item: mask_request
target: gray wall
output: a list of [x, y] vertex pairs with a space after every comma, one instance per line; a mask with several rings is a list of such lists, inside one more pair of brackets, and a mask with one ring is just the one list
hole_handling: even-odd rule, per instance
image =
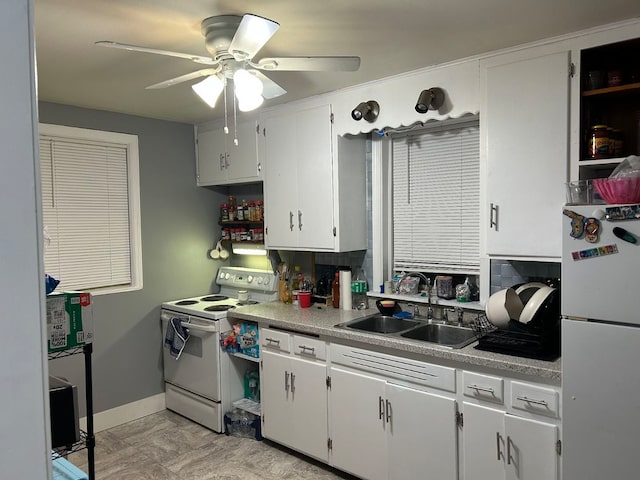
[[0, 301], [2, 305], [3, 341], [0, 350], [0, 383], [2, 390], [0, 401], [0, 462], [2, 479], [50, 479], [50, 460], [47, 417], [48, 394], [45, 390], [46, 353], [43, 333], [44, 291], [41, 256], [42, 240], [37, 205], [38, 200], [37, 175], [37, 158], [34, 146], [36, 113], [31, 26], [33, 21], [33, 4], [26, 0], [1, 0], [0, 5], [0, 60], [2, 64], [2, 87], [0, 91], [0, 214]]
[[[139, 151], [143, 273], [143, 290], [126, 293], [94, 296], [95, 331], [93, 365], [94, 404], [96, 413], [163, 392], [162, 369], [162, 337], [159, 306], [164, 301], [212, 292], [218, 264], [207, 258], [207, 251], [219, 235], [218, 210], [223, 194], [195, 186], [195, 149], [192, 125], [183, 124], [48, 103], [40, 103], [40, 122], [139, 135]], [[67, 378], [80, 386], [84, 384], [81, 358], [68, 357], [50, 362], [50, 372]]]

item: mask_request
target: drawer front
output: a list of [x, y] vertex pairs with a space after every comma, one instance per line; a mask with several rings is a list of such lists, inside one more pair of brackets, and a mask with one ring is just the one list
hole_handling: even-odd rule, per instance
[[462, 385], [464, 396], [498, 404], [504, 404], [504, 381], [502, 378], [465, 371], [462, 372]]
[[267, 328], [262, 328], [260, 336], [260, 342], [262, 347], [270, 350], [288, 353], [291, 351], [291, 335], [287, 333]]
[[316, 338], [299, 335], [293, 335], [293, 352], [297, 355], [311, 359], [326, 360], [326, 343]]
[[513, 409], [519, 410], [555, 418], [559, 418], [559, 394], [556, 390], [535, 385], [513, 381], [511, 384], [511, 404]]
[[391, 379], [398, 379], [420, 385], [432, 387], [446, 391], [455, 393], [456, 387], [455, 369], [411, 359], [386, 354], [337, 344], [331, 344], [331, 362], [360, 370], [378, 374]]

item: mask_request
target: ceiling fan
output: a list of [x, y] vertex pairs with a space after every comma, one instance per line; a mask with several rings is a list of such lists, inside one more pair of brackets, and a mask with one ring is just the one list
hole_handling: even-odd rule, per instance
[[250, 111], [260, 106], [264, 100], [277, 97], [287, 93], [283, 88], [260, 71], [357, 71], [360, 65], [360, 58], [356, 56], [320, 57], [295, 57], [263, 58], [254, 62], [254, 57], [280, 27], [277, 22], [251, 14], [241, 16], [231, 15], [212, 16], [203, 20], [201, 24], [201, 31], [205, 39], [205, 45], [211, 56], [209, 57], [126, 44], [110, 41], [99, 41], [94, 43], [99, 46], [184, 58], [208, 67], [148, 86], [147, 89], [155, 89], [164, 88], [199, 78], [206, 77], [201, 81], [192, 85], [192, 89], [213, 109], [220, 95], [226, 88], [228, 80], [232, 80], [239, 111]]

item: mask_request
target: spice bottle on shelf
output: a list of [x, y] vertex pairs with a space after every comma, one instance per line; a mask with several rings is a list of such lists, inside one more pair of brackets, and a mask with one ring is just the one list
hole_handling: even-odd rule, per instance
[[334, 308], [340, 308], [340, 291], [339, 272], [335, 272], [335, 277], [332, 283], [332, 304]]
[[228, 198], [228, 207], [229, 221], [234, 221], [237, 219], [236, 215], [237, 205], [236, 200], [234, 196], [230, 195]]
[[228, 203], [222, 203], [221, 206], [221, 214], [220, 212], [221, 220], [222, 222], [226, 222], [229, 221], [229, 208]]

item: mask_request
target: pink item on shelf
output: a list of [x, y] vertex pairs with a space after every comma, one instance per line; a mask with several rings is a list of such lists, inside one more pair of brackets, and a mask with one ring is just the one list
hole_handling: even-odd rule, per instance
[[631, 204], [640, 203], [640, 177], [624, 177], [622, 178], [607, 178], [593, 179], [593, 183], [597, 191], [607, 204]]

